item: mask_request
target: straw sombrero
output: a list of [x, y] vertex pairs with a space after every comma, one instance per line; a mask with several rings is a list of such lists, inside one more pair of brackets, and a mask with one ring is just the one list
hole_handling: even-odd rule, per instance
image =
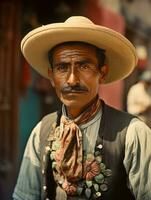
[[80, 41], [84, 42], [89, 43], [98, 47], [106, 50], [106, 59], [105, 63], [109, 66], [109, 72], [107, 77], [104, 83], [109, 83], [118, 80], [122, 79], [129, 75], [137, 64], [137, 58], [135, 49], [133, 45], [123, 36], [119, 33], [103, 26], [96, 25], [91, 21], [87, 18], [82, 16], [75, 16], [69, 18], [63, 23], [55, 23], [39, 27], [28, 33], [23, 39], [21, 43], [21, 49], [24, 56], [29, 64], [44, 77], [48, 78], [48, 67], [50, 67], [50, 64], [48, 60], [48, 51], [53, 47], [58, 44], [65, 42], [72, 41]]

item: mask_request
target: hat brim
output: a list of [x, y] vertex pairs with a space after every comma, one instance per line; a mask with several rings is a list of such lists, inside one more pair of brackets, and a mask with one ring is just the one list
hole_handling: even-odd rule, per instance
[[135, 49], [131, 42], [119, 33], [111, 29], [93, 24], [88, 24], [82, 27], [82, 24], [60, 23], [56, 23], [37, 28], [26, 35], [23, 39], [21, 43], [21, 49], [24, 56], [30, 65], [44, 77], [48, 78], [48, 68], [50, 65], [48, 58], [48, 52], [50, 49], [58, 44], [70, 41], [80, 41], [88, 43], [94, 45], [99, 48], [105, 49], [106, 57], [105, 64], [109, 66], [109, 72], [105, 80], [105, 83], [110, 83], [115, 81], [120, 80], [128, 76], [132, 72], [135, 67], [137, 63], [137, 58]]

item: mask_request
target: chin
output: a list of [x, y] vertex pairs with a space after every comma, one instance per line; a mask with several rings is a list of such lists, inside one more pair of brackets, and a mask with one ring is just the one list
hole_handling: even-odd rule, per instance
[[80, 101], [75, 100], [77, 101], [73, 100], [64, 100], [62, 101], [65, 106], [70, 107], [77, 107], [81, 106], [80, 107], [83, 105], [80, 106]]
[[88, 105], [91, 100], [86, 99], [88, 98], [82, 99], [83, 98], [79, 99], [69, 99], [71, 100], [67, 99], [63, 99], [62, 101], [65, 106], [69, 108], [78, 109], [82, 109], [83, 108], [87, 105]]
[[85, 95], [70, 94], [72, 95], [68, 95], [64, 96], [62, 95], [60, 99], [65, 106], [73, 108], [78, 108], [76, 109], [81, 108], [82, 108], [84, 107], [91, 102], [94, 97], [92, 98], [91, 98], [87, 95], [83, 94]]

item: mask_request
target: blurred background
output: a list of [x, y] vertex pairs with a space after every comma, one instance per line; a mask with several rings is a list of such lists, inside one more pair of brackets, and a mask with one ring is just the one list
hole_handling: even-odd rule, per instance
[[19, 167], [25, 146], [27, 140], [32, 129], [41, 118], [46, 114], [54, 111], [60, 107], [60, 103], [55, 94], [48, 80], [44, 79], [39, 75], [30, 67], [21, 54], [20, 49], [20, 42], [24, 35], [31, 30], [44, 24], [63, 21], [72, 15], [81, 15], [89, 17], [94, 23], [106, 26], [114, 29], [127, 37], [136, 47], [139, 59], [138, 65], [134, 71], [129, 77], [122, 81], [118, 81], [111, 85], [101, 86], [99, 94], [109, 104], [121, 110], [127, 110], [127, 95], [130, 87], [138, 81], [138, 77], [142, 74], [144, 70], [149, 69], [151, 65], [151, 41], [150, 37], [151, 31], [151, 0], [53, 0], [46, 0], [42, 1], [38, 0], [1, 0], [0, 3], [0, 200], [10, 200], [18, 172]]

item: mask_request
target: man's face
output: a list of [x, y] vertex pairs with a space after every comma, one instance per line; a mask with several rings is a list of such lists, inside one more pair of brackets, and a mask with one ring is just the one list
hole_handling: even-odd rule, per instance
[[106, 71], [105, 66], [101, 67], [99, 66], [98, 59], [96, 53], [96, 49], [92, 46], [75, 44], [73, 45], [63, 45], [63, 44], [55, 48], [53, 52], [52, 59], [52, 70], [49, 74], [52, 85], [54, 86], [57, 94], [61, 101], [70, 109], [77, 109], [81, 110], [95, 98], [98, 93], [99, 84], [103, 81], [107, 70]]

